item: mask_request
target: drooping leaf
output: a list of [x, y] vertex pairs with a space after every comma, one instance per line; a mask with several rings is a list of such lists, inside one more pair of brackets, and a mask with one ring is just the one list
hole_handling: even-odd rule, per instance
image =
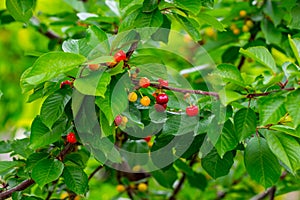
[[298, 169], [300, 169], [300, 145], [294, 137], [275, 131], [268, 131], [264, 134], [265, 136], [268, 144], [271, 150], [277, 157], [277, 158], [283, 162], [286, 167], [287, 165], [287, 170], [295, 174]]
[[286, 113], [284, 105], [285, 98], [283, 97], [275, 97], [277, 98], [271, 97], [265, 97], [267, 98], [263, 98], [258, 101], [259, 109], [259, 113], [260, 121], [261, 125], [274, 124], [276, 124], [285, 113]]
[[33, 15], [33, 11], [36, 1], [37, 0], [6, 0], [6, 7], [15, 20], [27, 23], [32, 16]]
[[266, 39], [266, 43], [269, 44], [280, 44], [281, 42], [282, 36], [281, 31], [278, 30], [271, 21], [265, 18], [262, 21], [261, 25], [261, 29], [264, 34], [264, 35]]
[[234, 122], [235, 128], [239, 142], [245, 139], [250, 136], [250, 135], [255, 133], [257, 124], [256, 115], [254, 111], [250, 108], [243, 108], [241, 109], [235, 113], [234, 118]]
[[88, 188], [88, 178], [85, 172], [80, 168], [76, 166], [70, 165], [71, 166], [66, 166], [63, 171], [63, 173], [62, 175], [64, 179], [64, 181], [68, 188], [69, 189], [77, 194], [84, 194], [87, 192]]
[[151, 172], [151, 174], [156, 181], [162, 186], [168, 188], [172, 188], [172, 187], [174, 183], [177, 179], [177, 173], [173, 166], [164, 171], [163, 170], [159, 170]]
[[62, 89], [54, 93], [47, 97], [45, 101], [43, 102], [40, 113], [40, 117], [43, 123], [44, 123], [50, 130], [53, 125], [62, 115], [64, 111], [64, 108], [71, 98], [71, 94], [70, 90], [66, 90]]
[[222, 159], [226, 152], [233, 150], [238, 144], [239, 141], [237, 135], [235, 128], [230, 120], [227, 120], [225, 123], [221, 133], [218, 139], [216, 144], [214, 145], [218, 152]]
[[40, 147], [45, 146], [52, 143], [57, 141], [60, 139], [63, 132], [63, 130], [65, 130], [66, 123], [64, 120], [57, 122], [51, 130], [43, 123], [40, 117], [41, 116], [37, 116], [32, 123], [31, 129], [30, 142], [30, 147], [34, 149], [36, 149]]
[[21, 78], [21, 83], [24, 88], [24, 84], [37, 85], [44, 82], [52, 79], [56, 77], [60, 74], [67, 72], [82, 64], [85, 60], [85, 57], [82, 56], [77, 54], [61, 52], [50, 52], [45, 54], [38, 58], [32, 66], [31, 68], [24, 72]]
[[143, 5], [143, 12], [152, 12], [157, 8], [158, 4], [158, 0], [144, 0]]
[[200, 189], [200, 190], [204, 191], [207, 186], [208, 182], [207, 184], [207, 180], [205, 176], [205, 175], [201, 174], [203, 173], [194, 172], [194, 174], [192, 175], [187, 175], [187, 179], [190, 186], [194, 188]]
[[250, 139], [250, 140], [247, 144], [244, 155], [244, 161], [246, 169], [252, 179], [256, 181], [260, 184], [267, 188], [275, 184], [278, 180], [281, 174], [281, 169], [278, 161], [276, 157], [272, 152], [269, 147], [265, 139], [260, 137], [254, 137]]
[[63, 163], [56, 159], [43, 159], [36, 164], [32, 170], [32, 172], [31, 176], [34, 181], [41, 187], [42, 187], [48, 183], [58, 179], [61, 175], [63, 171], [64, 167]]
[[294, 126], [294, 127], [298, 127], [300, 124], [300, 115], [299, 108], [297, 102], [300, 102], [300, 91], [299, 89], [289, 93], [286, 100], [285, 105], [286, 108], [288, 112], [292, 118], [292, 122]]
[[298, 64], [300, 64], [300, 38], [291, 38], [290, 34], [289, 36], [288, 34], [289, 43], [292, 49], [293, 53], [297, 60]]
[[215, 179], [219, 177], [224, 176], [228, 174], [233, 164], [233, 160], [234, 156], [233, 157], [233, 152], [226, 152], [222, 159], [221, 157], [220, 157], [216, 149], [214, 147], [204, 158], [203, 157], [201, 162], [203, 168], [209, 175]]
[[111, 77], [107, 72], [101, 71], [100, 70], [98, 71], [93, 72], [86, 76], [81, 78], [77, 78], [74, 82], [74, 87], [81, 93], [85, 95], [98, 96], [104, 97], [108, 84], [110, 83]]
[[251, 58], [261, 64], [268, 68], [270, 68], [273, 72], [277, 72], [277, 69], [275, 61], [271, 54], [265, 47], [261, 46], [256, 46], [254, 47], [250, 47], [245, 50], [246, 49], [240, 49], [240, 53], [241, 53]]
[[185, 17], [175, 14], [177, 15], [174, 15], [176, 20], [180, 23], [185, 30], [195, 41], [199, 41], [201, 39], [201, 35], [196, 27], [199, 27], [198, 22], [190, 18]]

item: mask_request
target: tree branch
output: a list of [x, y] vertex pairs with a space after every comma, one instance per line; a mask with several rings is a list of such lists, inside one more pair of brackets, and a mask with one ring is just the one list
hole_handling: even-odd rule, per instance
[[21, 191], [24, 190], [29, 187], [35, 183], [34, 180], [30, 179], [24, 181], [23, 182], [16, 186], [8, 190], [1, 193], [0, 194], [0, 200], [8, 198], [12, 195], [13, 192]]
[[132, 43], [129, 49], [126, 53], [126, 56], [127, 60], [131, 57], [133, 53], [137, 48], [140, 38], [140, 36], [138, 32], [135, 39], [136, 39], [136, 41]]

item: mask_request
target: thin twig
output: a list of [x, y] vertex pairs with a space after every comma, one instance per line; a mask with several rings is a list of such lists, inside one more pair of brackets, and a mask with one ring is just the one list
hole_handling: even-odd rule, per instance
[[137, 33], [136, 37], [136, 41], [132, 43], [129, 49], [126, 53], [126, 57], [128, 61], [129, 59], [132, 55], [135, 50], [136, 50], [140, 39], [140, 35]]
[[270, 94], [282, 91], [286, 90], [284, 91], [292, 91], [296, 89], [293, 87], [290, 88], [284, 88], [276, 90], [268, 91], [269, 92], [255, 93], [251, 93], [246, 96], [246, 98], [252, 98], [262, 96], [266, 96]]
[[265, 198], [266, 198], [269, 194], [271, 198], [272, 195], [274, 200], [274, 194], [276, 190], [276, 186], [271, 186], [273, 187], [269, 188], [265, 191], [251, 198], [250, 200], [261, 200]]
[[103, 168], [103, 165], [98, 166], [89, 176], [88, 179], [89, 181], [97, 172]]

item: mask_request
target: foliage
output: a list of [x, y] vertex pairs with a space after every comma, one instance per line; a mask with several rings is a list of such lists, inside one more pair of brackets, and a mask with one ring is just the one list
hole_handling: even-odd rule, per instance
[[[202, 199], [243, 199], [248, 198], [261, 199], [268, 195], [272, 198], [298, 189], [300, 163], [300, 116], [297, 105], [300, 99], [299, 80], [300, 49], [299, 22], [299, 4], [295, 1], [232, 1], [194, 0], [190, 1], [122, 0], [116, 1], [76, 0], [29, 0], [25, 1], [5, 0], [5, 7], [0, 13], [1, 28], [18, 29], [23, 26], [25, 30], [30, 30], [30, 37], [38, 38], [36, 45], [27, 51], [27, 63], [20, 78], [20, 88], [28, 102], [42, 102], [39, 113], [33, 120], [25, 138], [0, 142], [0, 153], [9, 153], [12, 161], [0, 161], [1, 188], [0, 199], [12, 196], [13, 199], [73, 199], [86, 198], [117, 199], [124, 196], [133, 199]], [[7, 109], [3, 118], [5, 123], [22, 105]], [[5, 101], [12, 88], [1, 87], [0, 101]], [[75, 132], [77, 141], [70, 143], [65, 139], [69, 132]], [[157, 99], [160, 93], [165, 93], [169, 99]], [[9, 84], [9, 77], [4, 75], [3, 84]], [[132, 92], [136, 92], [137, 98], [127, 97]], [[109, 191], [113, 191], [111, 196], [107, 196]]]

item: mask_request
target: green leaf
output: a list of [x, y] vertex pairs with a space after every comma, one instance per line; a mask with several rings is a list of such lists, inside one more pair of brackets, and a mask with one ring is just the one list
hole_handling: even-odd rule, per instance
[[163, 130], [163, 134], [168, 135], [183, 135], [192, 132], [194, 132], [199, 119], [196, 117], [191, 118], [191, 117], [184, 115], [173, 115], [169, 117], [164, 125]]
[[21, 139], [15, 140], [11, 143], [11, 145], [13, 152], [14, 153], [10, 154], [11, 157], [15, 155], [19, 155], [25, 158], [28, 158], [29, 155], [33, 153], [33, 150], [29, 148], [30, 143], [29, 138], [25, 138]]
[[3, 95], [3, 93], [0, 89], [0, 101], [2, 97]]
[[2, 173], [12, 169], [12, 168], [19, 167], [25, 164], [19, 161], [0, 161], [0, 173]]
[[63, 115], [65, 107], [71, 98], [71, 94], [70, 90], [66, 90], [62, 89], [52, 94], [46, 98], [42, 105], [40, 113], [40, 117], [43, 123], [50, 129], [57, 120]]
[[111, 76], [119, 74], [124, 72], [126, 70], [122, 68], [124, 67], [124, 62], [122, 61], [120, 62], [115, 66], [112, 68], [106, 71], [111, 75]]
[[219, 95], [221, 103], [226, 106], [227, 105], [234, 101], [245, 98], [245, 95], [243, 95], [237, 92], [230, 89], [223, 88], [220, 92], [219, 90]]
[[184, 10], [191, 12], [192, 14], [196, 15], [200, 12], [201, 8], [201, 1], [197, 0], [174, 0], [173, 2], [175, 6]]
[[56, 159], [43, 159], [36, 164], [32, 170], [32, 172], [31, 176], [34, 181], [41, 187], [42, 187], [48, 183], [58, 179], [61, 175], [63, 171], [64, 167], [63, 163]]
[[271, 69], [274, 72], [278, 71], [277, 70], [276, 64], [274, 59], [271, 54], [265, 47], [261, 46], [258, 46], [254, 47], [249, 47], [249, 48], [245, 50], [246, 49], [240, 49], [240, 53], [244, 54], [244, 55], [249, 57], [266, 67]]
[[95, 103], [102, 111], [104, 114], [106, 118], [106, 119], [109, 123], [109, 125], [112, 125], [114, 120], [114, 117], [112, 112], [111, 103], [111, 99], [110, 88], [106, 90], [105, 97], [106, 98], [98, 97], [96, 98]]
[[281, 43], [282, 35], [280, 30], [274, 26], [274, 25], [271, 21], [266, 18], [263, 18], [261, 24], [261, 29], [264, 34], [264, 35], [266, 39], [266, 43], [269, 44], [279, 44]]
[[7, 9], [16, 21], [19, 21], [27, 23], [32, 16], [33, 14], [33, 10], [35, 6], [36, 0], [6, 0], [6, 7]]
[[300, 38], [291, 38], [290, 34], [289, 36], [288, 34], [289, 43], [292, 49], [293, 53], [297, 60], [298, 64], [300, 64]]
[[151, 174], [156, 181], [162, 186], [166, 188], [173, 188], [173, 185], [174, 183], [177, 179], [177, 173], [173, 166], [171, 167], [166, 170], [159, 170], [151, 172]]
[[137, 16], [137, 17], [134, 22], [135, 27], [138, 28], [158, 27], [160, 27], [162, 25], [163, 21], [163, 17], [161, 13], [158, 9], [156, 9], [152, 12], [148, 13], [140, 12]]
[[286, 100], [285, 105], [286, 108], [288, 112], [292, 118], [292, 122], [294, 126], [294, 127], [298, 127], [300, 124], [300, 115], [298, 102], [300, 102], [300, 89], [294, 91], [289, 93]]
[[6, 141], [2, 140], [4, 141], [0, 141], [0, 151], [1, 155], [3, 153], [8, 153], [12, 151], [11, 142], [12, 141]]
[[84, 194], [87, 192], [88, 188], [88, 178], [85, 172], [80, 168], [76, 166], [66, 166], [63, 171], [63, 175], [64, 181], [68, 188], [69, 189], [77, 194]]
[[299, 31], [300, 27], [300, 15], [299, 17], [300, 7], [298, 6], [294, 6], [294, 7], [291, 11], [291, 20], [289, 25], [287, 26], [292, 29], [298, 29]]
[[38, 153], [34, 153], [30, 155], [26, 161], [26, 169], [28, 170], [32, 170], [32, 169], [36, 164], [37, 163], [41, 160], [45, 159], [46, 158], [50, 155], [49, 154], [44, 152], [36, 152]]
[[251, 138], [247, 144], [244, 155], [244, 161], [246, 169], [252, 179], [256, 181], [260, 184], [264, 186], [266, 188], [271, 186], [275, 184], [278, 180], [281, 174], [281, 168], [277, 159], [268, 146], [268, 145], [265, 139], [260, 137], [253, 137], [255, 138]]
[[260, 121], [261, 125], [274, 124], [276, 124], [280, 119], [286, 112], [284, 105], [285, 99], [284, 97], [280, 97], [281, 96], [274, 98], [275, 97], [270, 97], [262, 98], [258, 101], [259, 109], [259, 113]]
[[235, 128], [239, 142], [245, 139], [251, 135], [251, 134], [255, 134], [256, 130], [257, 123], [256, 116], [255, 112], [250, 108], [243, 108], [241, 109], [235, 113], [234, 118], [234, 122]]
[[110, 124], [106, 117], [104, 113], [107, 111], [105, 110], [101, 110], [99, 111], [100, 113], [100, 124], [101, 132], [104, 133], [105, 136], [107, 136], [111, 135], [115, 133], [115, 126], [114, 124]]
[[300, 138], [300, 132], [293, 128], [288, 126], [283, 125], [279, 125], [278, 123], [278, 125], [274, 125], [269, 128], [272, 130], [274, 130], [285, 133], [286, 134], [299, 138]]
[[227, 175], [229, 173], [230, 169], [233, 164], [233, 159], [234, 157], [232, 152], [227, 152], [223, 157], [223, 158], [220, 157], [216, 149], [214, 147], [203, 159], [202, 157], [201, 163], [203, 168], [209, 175], [215, 179], [219, 177]]
[[215, 145], [214, 145], [218, 152], [222, 159], [226, 152], [233, 150], [238, 144], [239, 142], [235, 129], [231, 121], [229, 120], [228, 119], [225, 123], [221, 133]]
[[214, 0], [201, 0], [201, 5], [209, 8], [213, 8], [214, 4]]
[[22, 86], [24, 86], [24, 84], [37, 85], [44, 82], [57, 77], [58, 75], [69, 71], [80, 65], [85, 61], [85, 57], [82, 56], [77, 54], [61, 52], [50, 52], [45, 54], [38, 58], [30, 69], [29, 71], [25, 71], [22, 76], [21, 79]]
[[199, 27], [199, 24], [194, 20], [190, 18], [184, 17], [180, 15], [174, 14], [175, 18], [182, 26], [185, 30], [193, 39], [193, 40], [198, 41], [201, 39], [201, 35], [196, 27]]
[[144, 0], [143, 5], [143, 12], [152, 12], [157, 8], [158, 4], [158, 0]]
[[84, 77], [75, 79], [74, 83], [74, 87], [81, 93], [85, 95], [99, 96], [104, 97], [108, 84], [110, 83], [111, 77], [107, 72], [101, 71], [95, 71]]
[[231, 82], [236, 84], [240, 86], [245, 86], [245, 84], [240, 72], [236, 66], [229, 64], [221, 64], [217, 66], [217, 70], [214, 72], [223, 79], [223, 81], [227, 82]]
[[200, 189], [200, 190], [204, 191], [207, 186], [208, 183], [207, 182], [206, 176], [201, 173], [194, 172], [194, 174], [192, 175], [187, 175], [187, 179], [190, 186], [194, 188]]
[[298, 169], [300, 169], [300, 145], [294, 137], [275, 131], [267, 131], [264, 135], [266, 138], [268, 145], [273, 153], [277, 156], [278, 159], [282, 161], [287, 168], [287, 170], [295, 174]]
[[[225, 31], [224, 25], [213, 16], [202, 12], [201, 11], [197, 16], [198, 21], [200, 21], [200, 23], [203, 23], [211, 25], [211, 26], [219, 31]], [[198, 10], [200, 11], [200, 9]]]
[[112, 111], [113, 117], [113, 119], [119, 114], [123, 112], [128, 106], [128, 103], [126, 87], [127, 88], [131, 87], [130, 86], [131, 81], [126, 72], [125, 74], [121, 75], [123, 76], [116, 81], [114, 82], [116, 83], [115, 85], [111, 85], [110, 106]]
[[60, 121], [57, 122], [51, 130], [43, 123], [40, 117], [41, 116], [37, 116], [32, 123], [31, 129], [30, 140], [30, 147], [34, 149], [48, 145], [57, 141], [60, 139], [62, 134], [65, 129], [66, 123], [64, 120]]

